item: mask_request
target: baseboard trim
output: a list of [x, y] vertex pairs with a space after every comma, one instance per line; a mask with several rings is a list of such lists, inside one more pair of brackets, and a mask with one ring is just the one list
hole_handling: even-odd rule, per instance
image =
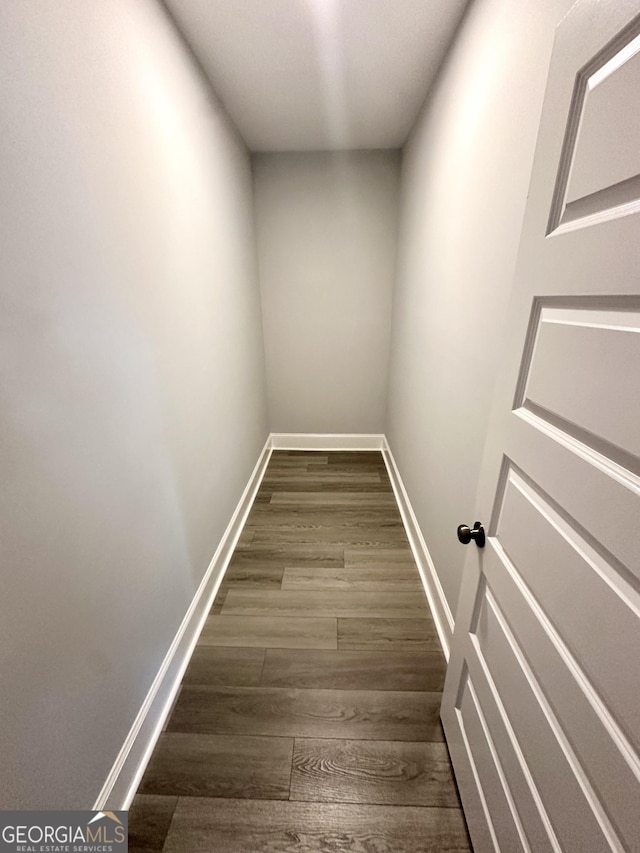
[[391, 450], [385, 436], [382, 452], [412, 551], [418, 567], [424, 589], [431, 609], [438, 634], [445, 656], [448, 662], [450, 646], [454, 628], [454, 619], [420, 528]]
[[185, 671], [254, 500], [271, 455], [272, 445], [270, 435], [261, 453], [247, 485], [216, 551], [121, 749], [93, 807], [94, 811], [128, 809], [133, 798], [174, 701]]
[[380, 434], [326, 434], [304, 433], [272, 433], [270, 438], [273, 450], [304, 450], [313, 451], [332, 450], [337, 451], [382, 450], [384, 445], [384, 436]]

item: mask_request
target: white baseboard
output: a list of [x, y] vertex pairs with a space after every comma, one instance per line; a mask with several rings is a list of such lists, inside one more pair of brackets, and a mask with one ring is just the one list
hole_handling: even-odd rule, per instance
[[128, 809], [137, 789], [175, 698], [185, 671], [256, 495], [271, 455], [271, 438], [269, 437], [228, 526], [173, 641], [153, 682], [102, 789], [93, 807], [94, 811]]
[[450, 646], [454, 627], [454, 619], [440, 582], [432, 559], [430, 555], [393, 456], [385, 437], [382, 452], [413, 554], [415, 558], [445, 656], [448, 662]]
[[271, 445], [274, 450], [310, 450], [314, 451], [331, 450], [351, 451], [370, 450], [382, 450], [384, 445], [384, 436], [380, 434], [325, 434], [303, 433], [271, 433]]

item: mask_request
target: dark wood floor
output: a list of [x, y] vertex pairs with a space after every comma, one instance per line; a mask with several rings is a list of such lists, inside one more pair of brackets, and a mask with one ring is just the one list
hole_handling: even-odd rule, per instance
[[380, 452], [275, 452], [184, 679], [174, 708], [150, 761], [130, 813], [130, 853], [303, 853], [414, 853], [471, 850], [439, 718], [445, 663]]

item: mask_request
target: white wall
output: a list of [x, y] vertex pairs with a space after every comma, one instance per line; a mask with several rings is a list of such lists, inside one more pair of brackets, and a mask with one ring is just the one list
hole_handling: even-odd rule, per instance
[[402, 163], [399, 255], [394, 310], [387, 436], [438, 572], [448, 604], [454, 615], [466, 550], [456, 542], [457, 524], [473, 522], [476, 491], [505, 309], [512, 281], [555, 25], [572, 5], [572, 0], [540, 0], [534, 4], [513, 0], [474, 0], [466, 14], [451, 51], [405, 149]]
[[91, 808], [236, 506], [267, 435], [263, 351], [252, 222], [252, 186], [248, 155], [155, 0], [23, 0], [0, 4], [0, 295], [2, 592], [0, 602], [0, 801], [3, 808]]
[[277, 432], [382, 432], [386, 403], [391, 310], [396, 246], [399, 157], [396, 152], [363, 151], [347, 153], [264, 154], [254, 158], [256, 217], [271, 429]]

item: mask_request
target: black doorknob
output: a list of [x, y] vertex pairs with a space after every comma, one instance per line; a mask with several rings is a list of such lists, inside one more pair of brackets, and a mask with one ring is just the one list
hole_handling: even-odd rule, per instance
[[472, 529], [463, 524], [458, 526], [457, 531], [458, 540], [463, 544], [468, 544], [473, 538], [478, 548], [483, 548], [485, 545], [485, 532], [482, 524], [478, 521], [476, 521]]

